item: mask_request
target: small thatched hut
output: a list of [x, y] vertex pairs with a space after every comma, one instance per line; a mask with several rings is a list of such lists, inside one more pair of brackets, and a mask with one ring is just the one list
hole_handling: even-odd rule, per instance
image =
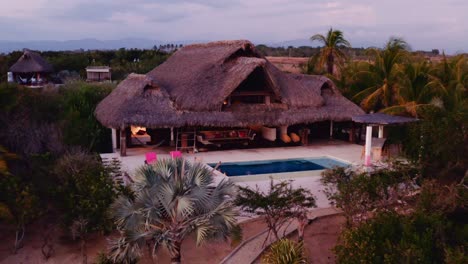
[[13, 80], [21, 84], [30, 86], [41, 85], [46, 82], [45, 77], [47, 74], [53, 71], [53, 67], [43, 58], [37, 53], [29, 50], [25, 49], [23, 54], [15, 64], [10, 67], [10, 71], [13, 75]]
[[132, 125], [153, 128], [210, 127], [244, 128], [254, 126], [263, 126], [276, 127], [327, 121], [350, 121], [353, 116], [365, 113], [359, 107], [342, 96], [332, 81], [326, 77], [284, 73], [279, 70], [266, 59], [257, 53], [253, 44], [247, 40], [223, 41], [185, 46], [170, 57], [166, 62], [144, 75], [131, 74], [107, 97], [96, 108], [96, 117], [104, 126], [122, 130]]

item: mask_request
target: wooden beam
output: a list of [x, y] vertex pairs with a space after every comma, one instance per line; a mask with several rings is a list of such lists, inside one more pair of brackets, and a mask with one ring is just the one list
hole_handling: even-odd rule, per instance
[[122, 156], [126, 156], [127, 143], [126, 136], [126, 129], [124, 128], [123, 127], [120, 131], [120, 155]]

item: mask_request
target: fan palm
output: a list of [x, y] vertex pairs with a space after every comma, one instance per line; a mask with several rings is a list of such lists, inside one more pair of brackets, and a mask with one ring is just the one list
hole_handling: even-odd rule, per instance
[[113, 242], [111, 246], [111, 254], [114, 261], [127, 262], [134, 262], [139, 256], [139, 247], [145, 243], [151, 245], [153, 256], [161, 246], [168, 249], [173, 263], [181, 263], [181, 246], [184, 239], [190, 234], [194, 233], [198, 245], [210, 238], [227, 238], [230, 231], [236, 224], [236, 215], [231, 200], [236, 190], [234, 185], [228, 181], [222, 181], [215, 186], [212, 171], [199, 163], [192, 164], [181, 159], [161, 160], [153, 165], [146, 165], [138, 169], [133, 189], [135, 194], [135, 198], [120, 197], [113, 206], [114, 214], [118, 228], [121, 232], [121, 238]]
[[392, 106], [397, 105], [400, 100], [400, 89], [404, 75], [403, 71], [404, 67], [401, 63], [406, 61], [408, 54], [408, 46], [406, 42], [399, 38], [391, 38], [387, 43], [384, 50], [372, 49], [371, 52], [374, 58], [374, 63], [368, 63], [366, 68], [358, 72], [358, 79], [365, 79], [369, 81], [365, 84], [365, 88], [355, 95], [353, 99], [361, 102], [361, 106], [367, 111], [374, 110], [380, 110]]
[[313, 41], [318, 41], [325, 46], [320, 50], [318, 63], [323, 68], [326, 64], [328, 74], [333, 75], [335, 63], [342, 65], [346, 58], [345, 54], [341, 50], [341, 48], [350, 48], [351, 46], [349, 42], [344, 38], [342, 31], [338, 30], [334, 30], [331, 27], [326, 36], [319, 34], [313, 35], [310, 39]]

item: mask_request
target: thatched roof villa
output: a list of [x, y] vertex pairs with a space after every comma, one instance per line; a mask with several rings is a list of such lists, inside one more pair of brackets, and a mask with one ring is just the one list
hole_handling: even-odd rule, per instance
[[223, 41], [185, 46], [174, 54], [164, 63], [145, 75], [131, 74], [107, 97], [99, 104], [95, 112], [98, 120], [105, 126], [122, 131], [131, 126], [141, 126], [147, 128], [176, 128], [191, 127], [244, 128], [255, 126], [280, 127], [326, 121], [350, 121], [353, 116], [365, 113], [359, 107], [342, 96], [332, 81], [326, 77], [283, 73], [266, 59], [257, 53], [253, 44], [245, 39], [236, 41]]
[[37, 53], [29, 50], [25, 48], [23, 55], [19, 58], [17, 62], [11, 66], [9, 70], [12, 74], [10, 81], [14, 81], [24, 85], [31, 86], [40, 86], [46, 82], [45, 77], [47, 74], [53, 72], [53, 67], [43, 58]]

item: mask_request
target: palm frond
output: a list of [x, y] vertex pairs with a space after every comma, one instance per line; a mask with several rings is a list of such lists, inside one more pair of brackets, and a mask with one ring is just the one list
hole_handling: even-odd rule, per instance
[[237, 213], [230, 201], [235, 193], [235, 186], [230, 181], [222, 181], [215, 186], [212, 171], [201, 164], [192, 164], [181, 159], [173, 159], [169, 160], [161, 160], [150, 166], [146, 165], [137, 171], [139, 175], [134, 187], [136, 191], [134, 200], [123, 197], [119, 198], [113, 207], [115, 219], [123, 231], [121, 241], [113, 246], [115, 259], [123, 259], [127, 254], [131, 254], [135, 249], [135, 244], [144, 241], [152, 244], [154, 253], [159, 247], [165, 247], [173, 254], [179, 254], [182, 240], [191, 233], [196, 232], [198, 243], [214, 237], [227, 237], [231, 229], [235, 226]]

